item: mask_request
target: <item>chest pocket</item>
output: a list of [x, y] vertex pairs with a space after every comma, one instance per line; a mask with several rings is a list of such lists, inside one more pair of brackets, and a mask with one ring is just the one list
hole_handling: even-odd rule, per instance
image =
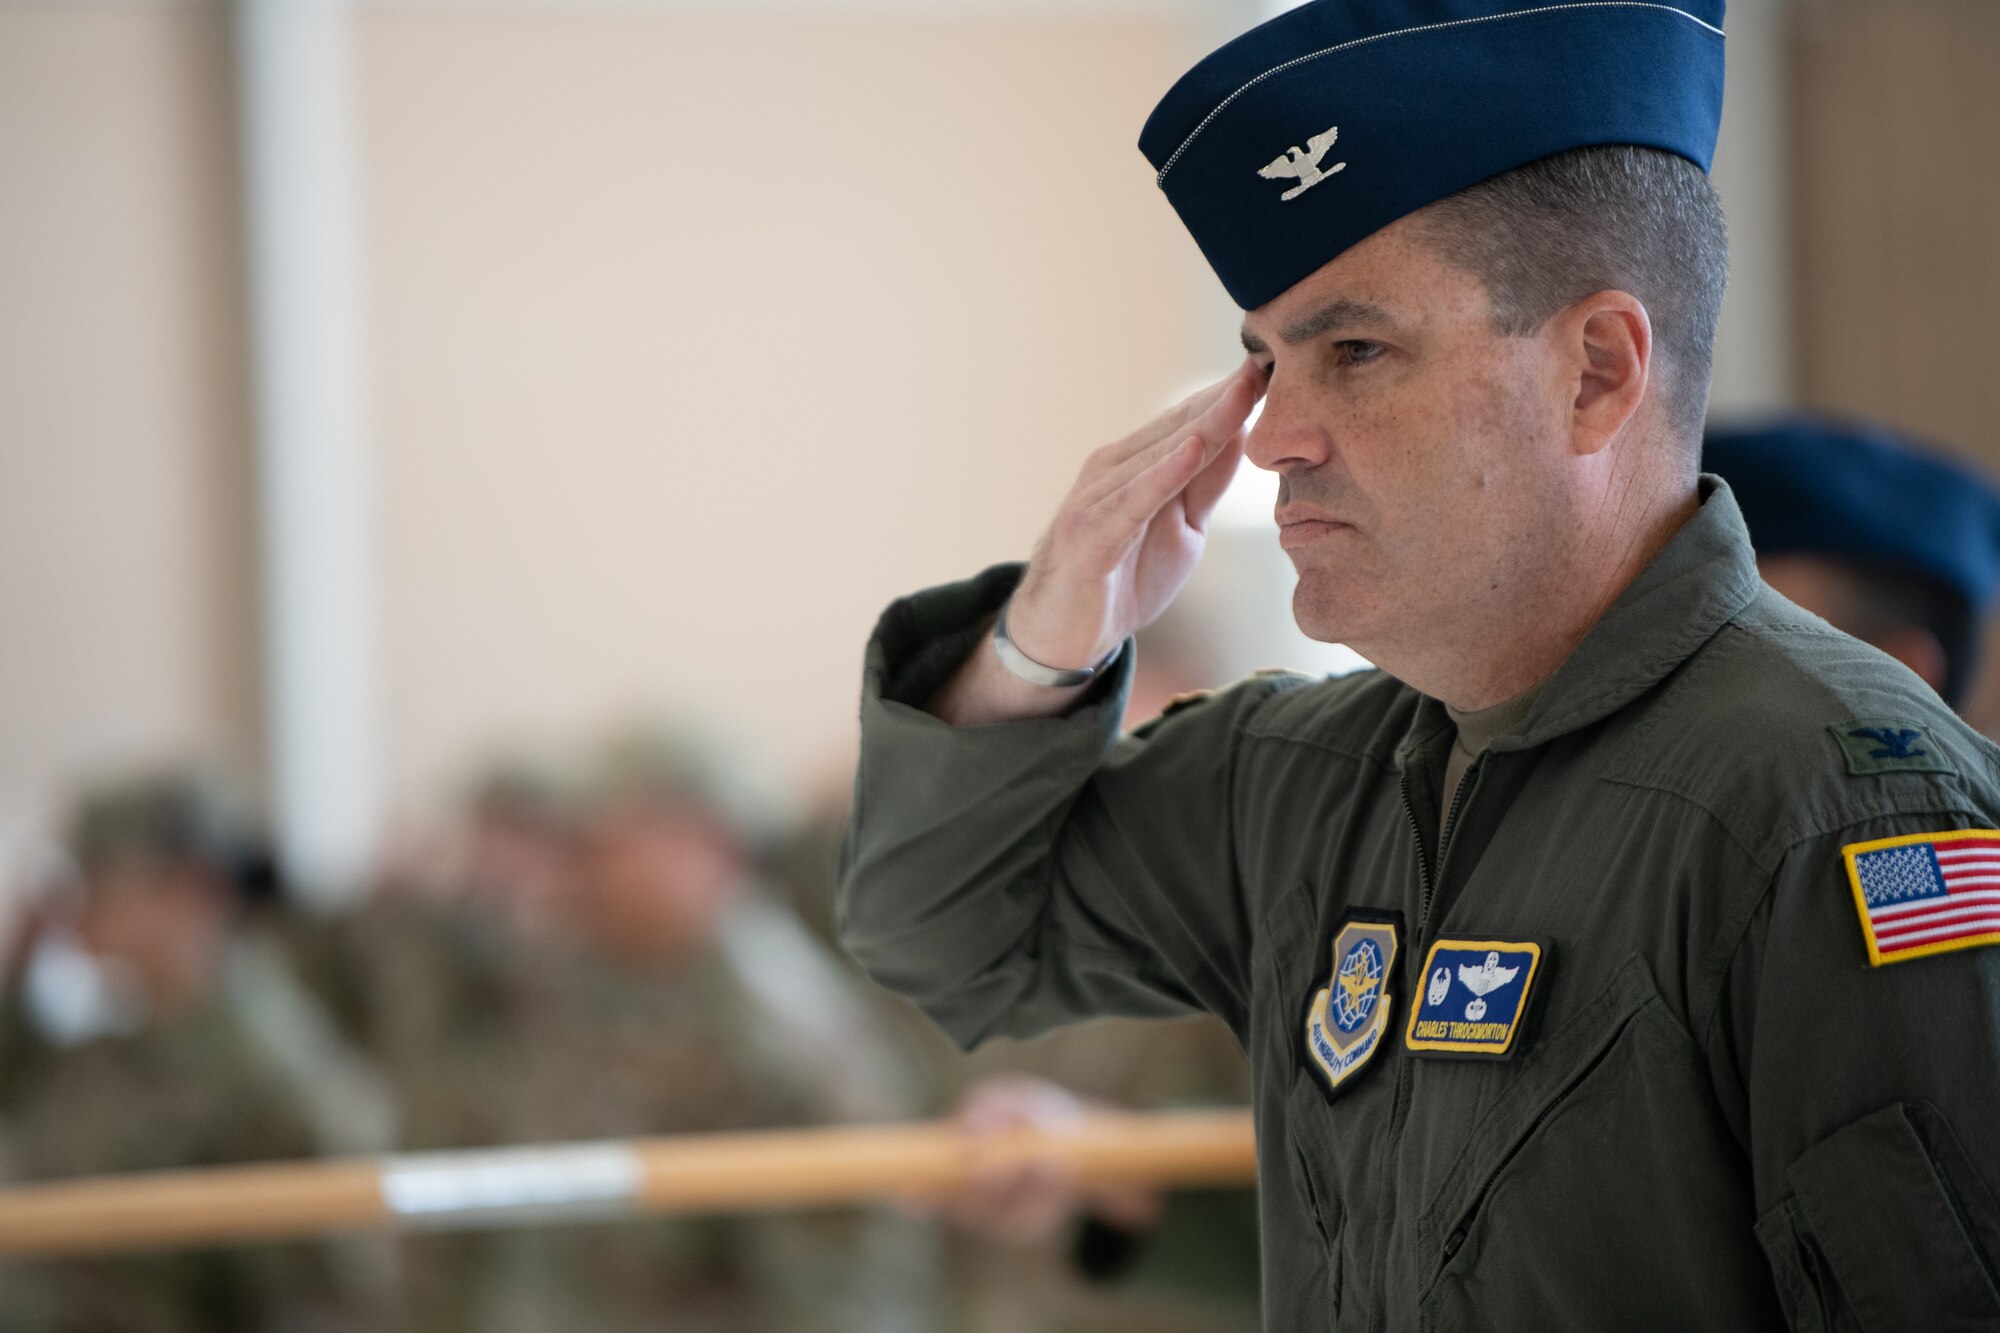
[[1481, 1118], [1417, 1225], [1424, 1329], [1567, 1327], [1645, 1329], [1663, 1326], [1716, 1329], [1742, 1326], [1747, 1312], [1764, 1312], [1751, 1327], [1782, 1326], [1767, 1272], [1755, 1252], [1747, 1172], [1727, 1168], [1741, 1157], [1708, 1091], [1699, 1051], [1661, 998], [1644, 959], [1634, 955], [1593, 1000], [1541, 1040]]

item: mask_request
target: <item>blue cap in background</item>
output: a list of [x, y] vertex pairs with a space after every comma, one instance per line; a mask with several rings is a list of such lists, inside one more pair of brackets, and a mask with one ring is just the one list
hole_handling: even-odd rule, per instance
[[1233, 299], [1246, 310], [1261, 306], [1374, 232], [1417, 209], [1502, 173], [1569, 149], [1608, 144], [1640, 145], [1679, 154], [1707, 170], [1715, 148], [1723, 100], [1725, 0], [1554, 0], [1311, 0], [1220, 48], [1179, 80], [1150, 115], [1138, 145], [1157, 170], [1159, 183]]
[[1988, 611], [2000, 586], [2000, 492], [1981, 474], [1880, 427], [1799, 415], [1757, 425], [1711, 426], [1705, 438], [1703, 468], [1724, 478], [1735, 495], [1759, 554], [1814, 554], [1891, 566], [1926, 574], [1962, 596], [1976, 614]]

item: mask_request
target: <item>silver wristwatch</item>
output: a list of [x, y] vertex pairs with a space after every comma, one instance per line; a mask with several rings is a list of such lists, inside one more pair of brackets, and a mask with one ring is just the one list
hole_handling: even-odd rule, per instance
[[1007, 634], [1007, 612], [1012, 600], [1001, 609], [992, 634], [994, 648], [1002, 664], [1014, 675], [1033, 684], [1051, 687], [1072, 687], [1086, 683], [1110, 667], [1117, 659], [1124, 646], [1122, 641], [1095, 665], [1080, 668], [1060, 669], [1041, 664], [1022, 652]]

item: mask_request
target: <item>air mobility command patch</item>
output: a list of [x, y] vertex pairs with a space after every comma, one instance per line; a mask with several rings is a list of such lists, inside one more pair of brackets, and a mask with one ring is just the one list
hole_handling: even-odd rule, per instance
[[1354, 914], [1344, 921], [1333, 938], [1331, 968], [1325, 985], [1315, 991], [1307, 1008], [1304, 1033], [1308, 1063], [1318, 1074], [1329, 1096], [1337, 1095], [1379, 1053], [1388, 1031], [1393, 998], [1391, 990], [1400, 937], [1400, 918]]
[[1420, 1002], [1413, 1004], [1405, 1040], [1406, 1050], [1428, 1056], [1505, 1059], [1514, 1054], [1532, 989], [1544, 967], [1548, 946], [1533, 940], [1439, 938], [1432, 946], [1424, 964]]
[[2000, 942], [2000, 830], [1971, 829], [1904, 836], [1848, 845], [1842, 850], [1871, 965], [1875, 966]]

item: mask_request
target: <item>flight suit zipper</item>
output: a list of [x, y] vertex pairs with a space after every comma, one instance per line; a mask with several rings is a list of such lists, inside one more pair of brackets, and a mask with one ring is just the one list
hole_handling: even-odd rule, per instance
[[1558, 1093], [1536, 1116], [1489, 1172], [1471, 1202], [1463, 1209], [1443, 1244], [1437, 1266], [1440, 1272], [1453, 1258], [1466, 1240], [1498, 1178], [1543, 1127], [1561, 1109], [1568, 1099], [1609, 1057], [1621, 1038], [1627, 1024], [1621, 1023], [1616, 1033], [1587, 1062], [1584, 1067], [1568, 1077]]
[[1421, 827], [1410, 794], [1408, 779], [1406, 775], [1399, 780], [1399, 789], [1403, 808], [1409, 824], [1419, 872], [1421, 893], [1421, 909], [1420, 922], [1427, 915], [1432, 892], [1431, 875], [1425, 853]]
[[[1420, 876], [1420, 911], [1411, 944], [1413, 957], [1423, 957], [1428, 933], [1428, 921], [1436, 885], [1425, 851], [1422, 830], [1410, 794], [1408, 778], [1406, 773], [1399, 782], [1402, 803], [1410, 828]], [[1443, 871], [1449, 852], [1449, 838], [1476, 783], [1476, 779], [1485, 757], [1483, 751], [1467, 769], [1453, 794], [1440, 834], [1439, 875]], [[1389, 1161], [1393, 1164], [1399, 1159], [1401, 1138], [1408, 1114], [1411, 1097], [1412, 1061], [1406, 1057], [1400, 1064], [1389, 1132]], [[1411, 1268], [1417, 1268], [1422, 1260], [1412, 1253]], [[1390, 1180], [1395, 1175], [1391, 1165]]]
[[[1415, 943], [1420, 953], [1428, 927], [1428, 918], [1434, 894], [1435, 882], [1425, 853], [1420, 824], [1410, 796], [1408, 780], [1406, 775], [1399, 784], [1403, 807], [1411, 830], [1420, 876], [1421, 896]], [[1441, 827], [1438, 861], [1440, 875], [1448, 857], [1451, 838], [1485, 760], [1484, 752], [1476, 756], [1457, 785]]]
[[[1510, 1153], [1482, 1187], [1443, 1244], [1439, 1267], [1448, 1264], [1462, 1246], [1492, 1187], [1493, 1181], [1513, 1157]], [[1531, 1138], [1559, 1110], [1575, 1087], [1573, 1083], [1567, 1087], [1536, 1117], [1523, 1137], [1523, 1142]], [[1601, 1057], [1589, 1067], [1594, 1070]]]

